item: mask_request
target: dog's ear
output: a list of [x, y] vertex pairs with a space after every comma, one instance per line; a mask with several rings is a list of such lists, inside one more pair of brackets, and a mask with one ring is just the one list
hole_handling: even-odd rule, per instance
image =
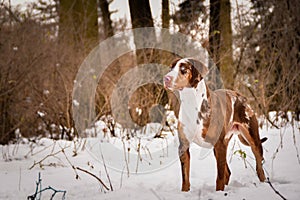
[[171, 69], [173, 69], [177, 63], [181, 58], [177, 58], [173, 60], [170, 66]]
[[208, 73], [209, 72], [207, 67], [200, 61], [193, 58], [187, 58], [188, 62], [197, 70], [201, 77], [200, 80], [205, 77]]
[[200, 79], [202, 79], [200, 74], [198, 70], [191, 64], [189, 65], [192, 65], [191, 70], [192, 77], [190, 78], [189, 82], [191, 86], [192, 87], [196, 88], [198, 83], [202, 80]]

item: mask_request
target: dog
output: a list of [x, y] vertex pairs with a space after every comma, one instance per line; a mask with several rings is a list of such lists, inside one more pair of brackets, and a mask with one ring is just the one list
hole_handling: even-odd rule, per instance
[[266, 180], [262, 165], [263, 159], [263, 153], [262, 144], [267, 138], [260, 139], [258, 127], [258, 122], [254, 112], [247, 102], [247, 98], [235, 91], [223, 89], [213, 91], [209, 89], [204, 80], [209, 71], [207, 67], [201, 62], [193, 58], [181, 58], [174, 61], [171, 65], [171, 71], [164, 76], [164, 87], [169, 90], [174, 91], [179, 91], [180, 103], [178, 119], [179, 155], [181, 164], [182, 182], [182, 191], [190, 191], [190, 183], [189, 179], [190, 173], [190, 157], [189, 148], [192, 141], [202, 147], [209, 148], [213, 148], [215, 157], [217, 162], [217, 167], [216, 190], [224, 190], [225, 185], [228, 185], [231, 173], [227, 163], [226, 156], [227, 147], [232, 135], [236, 133], [240, 141], [245, 145], [250, 146], [256, 160], [256, 170], [258, 177], [262, 183]]

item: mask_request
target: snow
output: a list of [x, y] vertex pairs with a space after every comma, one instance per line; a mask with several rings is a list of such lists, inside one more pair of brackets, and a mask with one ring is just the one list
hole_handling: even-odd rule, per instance
[[[249, 147], [243, 146], [236, 137], [231, 140], [228, 150], [228, 161], [232, 174], [229, 184], [224, 191], [215, 192], [216, 165], [214, 156], [211, 150], [201, 148], [196, 145], [191, 145], [191, 192], [180, 192], [181, 182], [180, 163], [177, 157], [177, 138], [165, 130], [166, 138], [158, 138], [151, 140], [147, 137], [137, 140], [126, 141], [112, 137], [103, 139], [100, 133], [103, 129], [99, 128], [97, 138], [78, 139], [74, 142], [61, 140], [57, 141], [43, 138], [34, 143], [24, 139], [17, 144], [0, 146], [2, 153], [0, 160], [0, 199], [25, 199], [30, 195], [34, 194], [39, 172], [41, 173], [42, 184], [43, 188], [50, 186], [58, 190], [67, 190], [66, 199], [240, 199], [282, 199], [273, 190], [268, 183], [260, 183], [255, 172], [255, 163]], [[266, 175], [270, 180], [274, 188], [287, 199], [299, 199], [300, 193], [300, 165], [297, 151], [300, 147], [299, 124], [294, 124], [293, 128], [288, 122], [283, 128], [277, 129], [264, 125], [260, 132], [262, 137], [269, 137], [264, 144], [264, 154], [265, 160], [264, 167]], [[113, 191], [106, 191], [100, 183], [92, 176], [79, 170], [74, 171], [73, 166], [86, 170], [98, 176], [110, 189], [109, 178], [113, 187]], [[130, 155], [126, 157], [128, 163], [126, 165], [123, 148], [127, 149], [131, 147]], [[47, 191], [42, 194], [42, 199], [50, 199], [51, 192]], [[63, 194], [57, 193], [54, 199], [61, 199]], [[137, 156], [141, 156], [142, 160], [137, 167]], [[152, 160], [149, 152], [141, 151], [147, 147], [151, 152]], [[238, 152], [243, 152], [246, 157], [245, 161]], [[41, 165], [33, 165], [45, 158]], [[104, 123], [99, 123], [99, 127], [104, 127]], [[140, 153], [136, 150], [140, 143]], [[80, 178], [76, 180], [76, 172]], [[51, 153], [53, 156], [45, 157]]]

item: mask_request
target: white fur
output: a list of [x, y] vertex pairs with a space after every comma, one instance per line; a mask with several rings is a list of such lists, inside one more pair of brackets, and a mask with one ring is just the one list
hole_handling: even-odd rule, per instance
[[179, 116], [179, 120], [183, 126], [183, 131], [186, 137], [190, 143], [194, 142], [195, 143], [202, 147], [209, 148], [213, 146], [211, 144], [204, 141], [204, 138], [202, 138], [203, 120], [198, 119], [198, 112], [200, 111], [203, 100], [205, 99], [207, 100], [206, 90], [206, 86], [204, 81], [203, 79], [198, 83], [197, 88], [184, 88], [183, 90], [179, 91], [180, 95], [181, 104], [180, 107]]
[[188, 62], [184, 59], [182, 59], [178, 61], [174, 67], [167, 75], [168, 76], [174, 77], [173, 78], [172, 86], [176, 85], [175, 84], [175, 80], [176, 81], [178, 76], [180, 72], [179, 73], [180, 69], [180, 64]]
[[232, 95], [230, 95], [231, 99], [230, 97], [231, 103], [231, 107], [232, 109], [230, 118], [229, 122], [228, 131], [227, 131], [225, 136], [225, 140], [229, 140], [232, 136], [233, 134], [238, 135], [240, 134], [240, 132], [236, 130], [232, 130], [233, 125], [234, 125], [233, 121], [234, 111], [234, 106], [236, 99], [236, 97]]
[[232, 109], [229, 123], [230, 123], [231, 126], [233, 122], [234, 110], [234, 106], [236, 99], [234, 96], [231, 96], [231, 107]]

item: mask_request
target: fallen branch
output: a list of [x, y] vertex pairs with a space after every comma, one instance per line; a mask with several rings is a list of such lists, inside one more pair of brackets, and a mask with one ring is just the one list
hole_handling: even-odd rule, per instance
[[86, 173], [92, 176], [98, 180], [107, 191], [111, 190], [104, 184], [104, 183], [101, 179], [92, 173], [86, 170], [79, 167], [76, 167], [76, 169]]
[[282, 194], [281, 196], [280, 192], [275, 189], [270, 181], [269, 177], [267, 177], [267, 179], [266, 183], [268, 183], [275, 193], [280, 196], [283, 200], [287, 200], [286, 199]]

